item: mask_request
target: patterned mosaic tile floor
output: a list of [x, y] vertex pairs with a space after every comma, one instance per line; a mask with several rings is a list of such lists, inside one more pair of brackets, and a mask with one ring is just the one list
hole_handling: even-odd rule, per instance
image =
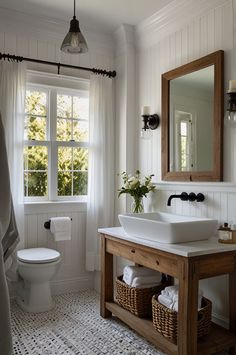
[[55, 297], [55, 308], [51, 311], [37, 314], [27, 313], [22, 311], [14, 301], [12, 304], [12, 326], [14, 349], [14, 355], [96, 355], [109, 354], [116, 355], [120, 354], [125, 355], [165, 355], [157, 350], [155, 347], [126, 326], [116, 318], [108, 319], [103, 319], [99, 314], [99, 296], [95, 291], [88, 290], [77, 293], [66, 294]]
[[66, 294], [54, 297], [56, 305], [53, 311], [36, 314], [24, 313], [14, 301], [12, 304], [12, 325], [14, 348], [14, 355], [77, 355], [81, 354], [88, 355], [116, 354], [129, 355], [163, 355], [152, 345], [132, 331], [117, 319], [113, 318], [108, 320], [100, 317], [99, 312], [99, 298], [98, 294], [92, 291], [82, 291], [84, 292]]

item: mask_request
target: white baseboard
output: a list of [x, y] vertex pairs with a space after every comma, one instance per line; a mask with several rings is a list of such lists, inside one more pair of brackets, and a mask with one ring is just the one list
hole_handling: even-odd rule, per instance
[[52, 281], [51, 284], [52, 293], [53, 295], [65, 293], [70, 292], [76, 292], [85, 289], [94, 289], [94, 276], [91, 272], [91, 276], [83, 276], [75, 278], [60, 280]]
[[[51, 282], [51, 286], [52, 294], [54, 295], [66, 293], [71, 292], [75, 292], [80, 291], [86, 289], [94, 289], [94, 273], [90, 273], [92, 274], [88, 276], [82, 276], [75, 278], [60, 280], [55, 280]], [[13, 288], [12, 284], [8, 285], [9, 289], [9, 295], [10, 299], [14, 299], [16, 296], [16, 283]]]
[[100, 294], [100, 288], [101, 272], [99, 271], [95, 271], [94, 280], [94, 289], [96, 292]]
[[229, 320], [228, 318], [215, 313], [212, 313], [212, 321], [217, 324], [227, 329], [229, 329]]

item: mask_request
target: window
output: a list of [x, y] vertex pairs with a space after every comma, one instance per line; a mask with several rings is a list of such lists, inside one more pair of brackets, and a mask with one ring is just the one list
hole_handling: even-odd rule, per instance
[[193, 171], [195, 167], [194, 157], [193, 159], [195, 148], [195, 116], [192, 112], [188, 112], [177, 110], [175, 110], [176, 137], [176, 157], [177, 171]]
[[24, 137], [25, 141], [24, 156], [24, 190], [25, 198], [30, 200], [41, 199], [48, 200], [67, 199], [74, 199], [79, 196], [87, 195], [88, 167], [88, 143], [89, 121], [89, 110], [88, 91], [73, 91], [52, 87], [38, 85], [36, 86], [29, 85], [26, 92], [25, 105], [25, 122]]

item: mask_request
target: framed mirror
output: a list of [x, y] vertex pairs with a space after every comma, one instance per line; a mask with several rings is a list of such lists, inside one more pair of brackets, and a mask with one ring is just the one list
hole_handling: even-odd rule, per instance
[[222, 181], [222, 165], [223, 137], [222, 139], [224, 108], [223, 92], [224, 86], [224, 52], [220, 50], [165, 73], [162, 76], [162, 179], [176, 181]]

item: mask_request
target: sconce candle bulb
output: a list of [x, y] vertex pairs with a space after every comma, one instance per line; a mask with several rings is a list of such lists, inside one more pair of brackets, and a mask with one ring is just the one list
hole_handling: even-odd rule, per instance
[[228, 93], [233, 92], [235, 93], [236, 91], [236, 80], [230, 80], [229, 83], [229, 88]]
[[145, 115], [149, 116], [150, 114], [150, 106], [143, 106], [142, 111], [142, 116], [146, 116]]

